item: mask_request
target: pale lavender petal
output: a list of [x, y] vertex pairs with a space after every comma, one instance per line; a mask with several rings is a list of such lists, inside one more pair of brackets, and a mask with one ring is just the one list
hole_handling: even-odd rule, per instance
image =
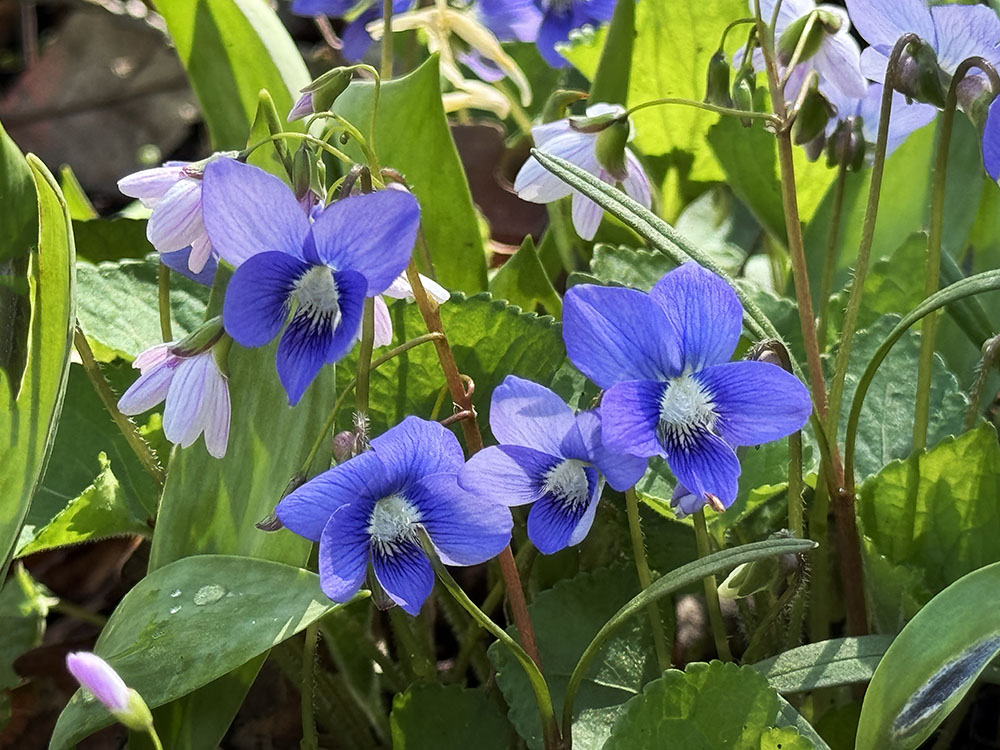
[[993, 9], [980, 5], [945, 5], [932, 8], [930, 12], [937, 34], [937, 43], [936, 48], [939, 64], [944, 71], [950, 74], [954, 74], [959, 64], [965, 59], [972, 56], [980, 56], [994, 66], [1000, 65], [1000, 18]]
[[[545, 203], [555, 201], [568, 195], [573, 191], [569, 185], [544, 168], [533, 156], [523, 166], [516, 177], [514, 187], [519, 197], [530, 202]], [[595, 135], [570, 131], [546, 142], [540, 149], [550, 155], [562, 158], [592, 173], [596, 173]]]
[[188, 261], [188, 268], [195, 274], [201, 273], [212, 254], [212, 246], [207, 234], [203, 233], [191, 243], [191, 251]]
[[817, 52], [813, 61], [814, 66], [833, 86], [849, 96], [859, 98], [865, 96], [867, 89], [867, 82], [860, 69], [860, 47], [847, 30], [848, 25], [845, 18], [844, 28], [832, 36], [827, 36]]
[[649, 180], [637, 156], [627, 148], [625, 152], [626, 168], [626, 175], [622, 183], [625, 193], [648, 209], [651, 207], [651, 189]]
[[208, 391], [204, 408], [204, 436], [206, 448], [209, 454], [215, 458], [221, 458], [225, 456], [227, 448], [231, 414], [231, 407], [228, 382], [224, 375], [215, 366], [210, 372], [207, 379]]
[[391, 319], [387, 305], [382, 296], [376, 296], [374, 299], [374, 333], [373, 346], [376, 348], [387, 346], [392, 340], [393, 329]]
[[124, 415], [138, 415], [152, 408], [163, 401], [167, 397], [171, 382], [175, 374], [176, 361], [164, 361], [144, 371], [137, 380], [122, 396], [118, 402], [118, 408]]
[[147, 225], [147, 237], [152, 245], [161, 253], [179, 250], [189, 246], [205, 232], [201, 207], [201, 182], [193, 179], [185, 179], [176, 183], [159, 202], [151, 215]]
[[603, 102], [600, 102], [589, 105], [586, 109], [586, 115], [589, 117], [598, 117], [604, 115], [611, 115], [618, 116], [623, 115], [626, 111], [624, 107], [618, 104], [614, 104]]
[[183, 359], [177, 367], [166, 398], [163, 417], [163, 428], [165, 437], [171, 442], [186, 447], [190, 446], [202, 431], [204, 424], [204, 407], [208, 390], [207, 383], [210, 367], [216, 367], [211, 352]]
[[862, 51], [860, 61], [860, 67], [863, 75], [872, 80], [879, 83], [884, 83], [886, 71], [888, 64], [888, 55], [873, 47], [868, 47]]
[[909, 32], [915, 33], [933, 46], [937, 40], [933, 20], [924, 0], [847, 0], [846, 4], [852, 23], [864, 39], [872, 46], [885, 48], [886, 53], [891, 49], [899, 37]]
[[290, 122], [306, 117], [314, 113], [313, 102], [313, 92], [305, 92], [300, 96], [287, 116], [287, 120]]
[[142, 372], [166, 360], [170, 355], [170, 349], [176, 342], [169, 342], [167, 343], [157, 344], [137, 355], [133, 361], [132, 366]]
[[595, 235], [603, 217], [603, 209], [591, 199], [578, 192], [574, 192], [572, 196], [572, 222], [577, 233], [580, 238], [588, 241], [593, 239]]
[[140, 200], [147, 208], [153, 208], [164, 195], [180, 180], [185, 179], [184, 166], [163, 166], [140, 171], [127, 176], [118, 181], [118, 188], [123, 194]]
[[571, 127], [567, 118], [566, 118], [547, 123], [532, 126], [531, 131], [532, 138], [535, 146], [541, 148], [549, 141], [559, 136], [574, 132]]
[[75, 652], [67, 655], [66, 662], [67, 668], [77, 681], [112, 712], [121, 712], [128, 709], [130, 701], [128, 688], [124, 681], [108, 663], [95, 654], [88, 652]]

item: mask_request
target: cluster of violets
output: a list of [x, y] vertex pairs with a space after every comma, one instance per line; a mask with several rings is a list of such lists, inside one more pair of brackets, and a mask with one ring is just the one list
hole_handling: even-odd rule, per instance
[[[547, 63], [553, 67], [562, 67], [568, 64], [556, 49], [556, 45], [568, 40], [572, 31], [587, 26], [596, 26], [610, 19], [613, 13], [615, 0], [477, 0], [472, 8], [484, 25], [502, 42], [523, 42], [536, 44], [540, 53]], [[349, 19], [343, 28], [341, 52], [348, 61], [356, 62], [362, 59], [373, 41], [366, 28], [369, 24], [383, 17], [381, 0], [371, 3], [359, 14], [352, 17], [351, 13], [358, 3], [353, 0], [292, 0], [292, 12], [305, 16], [321, 16]], [[403, 13], [411, 8], [414, 0], [393, 0], [393, 15]], [[470, 56], [466, 60], [478, 74], [483, 68]]]
[[669, 272], [649, 294], [629, 289], [582, 285], [568, 291], [564, 309], [564, 338], [571, 361], [605, 391], [600, 407], [577, 414], [549, 389], [511, 375], [492, 393], [490, 426], [498, 443], [465, 460], [456, 437], [439, 424], [411, 416], [371, 441], [371, 449], [343, 462], [293, 491], [278, 504], [275, 514], [288, 529], [319, 544], [319, 570], [324, 591], [335, 601], [346, 602], [361, 588], [370, 569], [379, 587], [407, 612], [416, 613], [432, 589], [434, 574], [418, 538], [422, 529], [445, 565], [472, 565], [493, 558], [509, 544], [513, 522], [508, 506], [529, 505], [527, 535], [542, 553], [551, 554], [582, 541], [590, 530], [605, 481], [618, 491], [628, 490], [643, 476], [650, 456], [664, 457], [678, 481], [675, 503], [681, 516], [709, 505], [722, 511], [736, 499], [740, 467], [735, 448], [775, 440], [802, 428], [812, 409], [805, 385], [776, 365], [757, 361], [730, 362], [742, 329], [742, 309], [731, 286], [694, 263]]
[[[553, 391], [511, 375], [493, 392], [490, 425], [498, 443], [465, 460], [456, 436], [440, 424], [412, 416], [371, 441], [371, 448], [305, 483], [281, 500], [276, 515], [289, 530], [318, 543], [322, 588], [334, 601], [347, 601], [360, 589], [370, 571], [385, 594], [411, 614], [417, 612], [433, 586], [433, 573], [418, 536], [422, 528], [445, 564], [472, 566], [494, 557], [509, 544], [513, 522], [509, 506], [531, 505], [526, 532], [540, 551], [549, 554], [581, 542], [590, 529], [605, 482], [618, 492], [631, 488], [645, 472], [649, 456], [664, 456], [679, 482], [675, 502], [682, 516], [708, 504], [721, 511], [735, 500], [740, 469], [734, 448], [777, 439], [801, 428], [810, 413], [809, 393], [796, 378], [773, 364], [751, 361], [729, 362], [741, 334], [742, 308], [730, 285], [696, 264], [687, 264], [667, 274], [649, 294], [629, 289], [581, 285], [565, 295], [564, 337], [570, 360], [605, 391], [600, 407], [576, 414]], [[226, 289], [221, 323], [184, 341], [157, 345], [135, 359], [141, 375], [121, 399], [120, 409], [138, 414], [165, 400], [164, 427], [168, 439], [188, 447], [201, 433], [212, 456], [224, 455], [229, 425], [228, 381], [214, 351], [223, 331], [242, 347], [260, 347], [278, 338], [275, 368], [292, 406], [324, 366], [346, 355], [358, 338], [364, 300], [387, 292], [402, 297], [413, 291], [400, 281], [415, 242], [420, 216], [418, 202], [406, 191], [390, 189], [343, 198], [325, 207], [306, 207], [279, 178], [223, 154], [197, 166], [197, 179], [171, 165], [129, 177], [127, 188], [153, 204], [153, 221], [165, 207], [170, 213], [156, 221], [157, 239], [170, 238], [168, 255], [182, 239], [206, 238], [204, 244], [235, 269]], [[628, 186], [648, 200], [648, 183], [630, 177], [643, 174], [632, 156]], [[552, 140], [592, 134], [549, 127]], [[182, 187], [164, 190], [165, 169]], [[541, 174], [542, 190], [556, 189]]]

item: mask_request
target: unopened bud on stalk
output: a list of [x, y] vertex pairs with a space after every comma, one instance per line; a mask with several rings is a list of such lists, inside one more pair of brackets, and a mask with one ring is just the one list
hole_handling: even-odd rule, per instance
[[817, 82], [813, 80], [804, 98], [793, 123], [791, 132], [793, 141], [796, 145], [801, 145], [809, 142], [824, 134], [827, 125], [831, 117], [835, 115], [836, 110], [819, 91]]
[[302, 143], [297, 150], [293, 158], [292, 171], [292, 188], [296, 199], [301, 201], [311, 189], [312, 179], [312, 168], [311, 164], [314, 160], [310, 151], [306, 144]]
[[217, 316], [202, 324], [194, 331], [172, 348], [172, 354], [181, 357], [191, 357], [206, 351], [215, 345], [222, 337], [224, 333], [221, 316]]
[[938, 63], [936, 54], [932, 46], [922, 41], [909, 43], [900, 58], [894, 79], [896, 88], [910, 99], [931, 104], [939, 108], [944, 108], [946, 92], [943, 80], [943, 74]]
[[[745, 111], [755, 111], [754, 104], [754, 98], [756, 82], [753, 70], [748, 66], [742, 69], [738, 74], [734, 83], [732, 97], [734, 104], [736, 108]], [[745, 127], [750, 127], [753, 123], [752, 118], [740, 118], [741, 124]]]
[[289, 113], [288, 120], [292, 121], [303, 118], [315, 113], [329, 111], [334, 102], [346, 89], [350, 83], [354, 73], [350, 68], [337, 67], [328, 71], [314, 80], [301, 90], [302, 94]]
[[863, 120], [858, 117], [851, 117], [839, 122], [836, 129], [831, 137], [827, 139], [827, 163], [831, 168], [844, 163], [850, 171], [858, 171], [864, 166], [867, 147], [863, 132]]
[[723, 107], [732, 107], [733, 101], [730, 92], [730, 84], [731, 68], [724, 50], [718, 49], [709, 61], [707, 77], [705, 102]]
[[149, 709], [138, 692], [130, 688], [110, 665], [100, 657], [90, 652], [77, 652], [68, 654], [66, 661], [67, 668], [80, 684], [84, 688], [106, 707], [116, 720], [128, 728], [140, 732], [147, 732], [153, 725], [153, 718]]

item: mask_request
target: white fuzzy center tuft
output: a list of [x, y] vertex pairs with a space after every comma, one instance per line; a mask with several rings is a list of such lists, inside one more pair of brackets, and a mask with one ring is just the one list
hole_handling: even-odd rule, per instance
[[585, 471], [586, 463], [576, 459], [565, 459], [548, 471], [544, 479], [543, 489], [546, 494], [551, 494], [559, 498], [568, 505], [573, 506], [588, 502], [590, 491], [588, 479]]
[[688, 374], [670, 380], [660, 402], [660, 417], [658, 431], [662, 442], [687, 444], [696, 433], [713, 429], [718, 418], [710, 395], [699, 382]]
[[334, 328], [340, 321], [339, 295], [332, 269], [326, 266], [313, 266], [297, 280], [293, 293], [302, 312], [315, 320], [322, 318], [329, 318]]
[[379, 500], [375, 505], [370, 516], [367, 531], [374, 544], [380, 546], [383, 552], [391, 552], [396, 545], [414, 537], [414, 527], [421, 521], [421, 515], [419, 511], [410, 501], [399, 495], [390, 495]]

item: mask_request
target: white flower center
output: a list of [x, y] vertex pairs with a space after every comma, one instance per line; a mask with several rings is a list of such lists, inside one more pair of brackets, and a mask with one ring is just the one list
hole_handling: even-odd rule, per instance
[[333, 327], [337, 326], [341, 317], [338, 290], [333, 274], [333, 270], [326, 266], [313, 266], [296, 281], [293, 293], [303, 314], [307, 315], [314, 320], [323, 317], [328, 317]]
[[660, 417], [657, 431], [661, 442], [666, 445], [673, 444], [687, 445], [697, 433], [713, 429], [717, 420], [717, 415], [710, 395], [697, 380], [690, 375], [686, 374], [669, 381], [660, 403]]
[[399, 543], [414, 538], [414, 526], [421, 521], [421, 513], [410, 501], [399, 495], [390, 495], [379, 500], [375, 505], [370, 516], [367, 531], [373, 543], [379, 547], [383, 553], [391, 553]]
[[550, 469], [545, 475], [543, 489], [546, 494], [551, 494], [560, 499], [566, 504], [573, 507], [589, 501], [590, 490], [588, 478], [585, 471], [586, 463], [576, 459], [565, 459]]

